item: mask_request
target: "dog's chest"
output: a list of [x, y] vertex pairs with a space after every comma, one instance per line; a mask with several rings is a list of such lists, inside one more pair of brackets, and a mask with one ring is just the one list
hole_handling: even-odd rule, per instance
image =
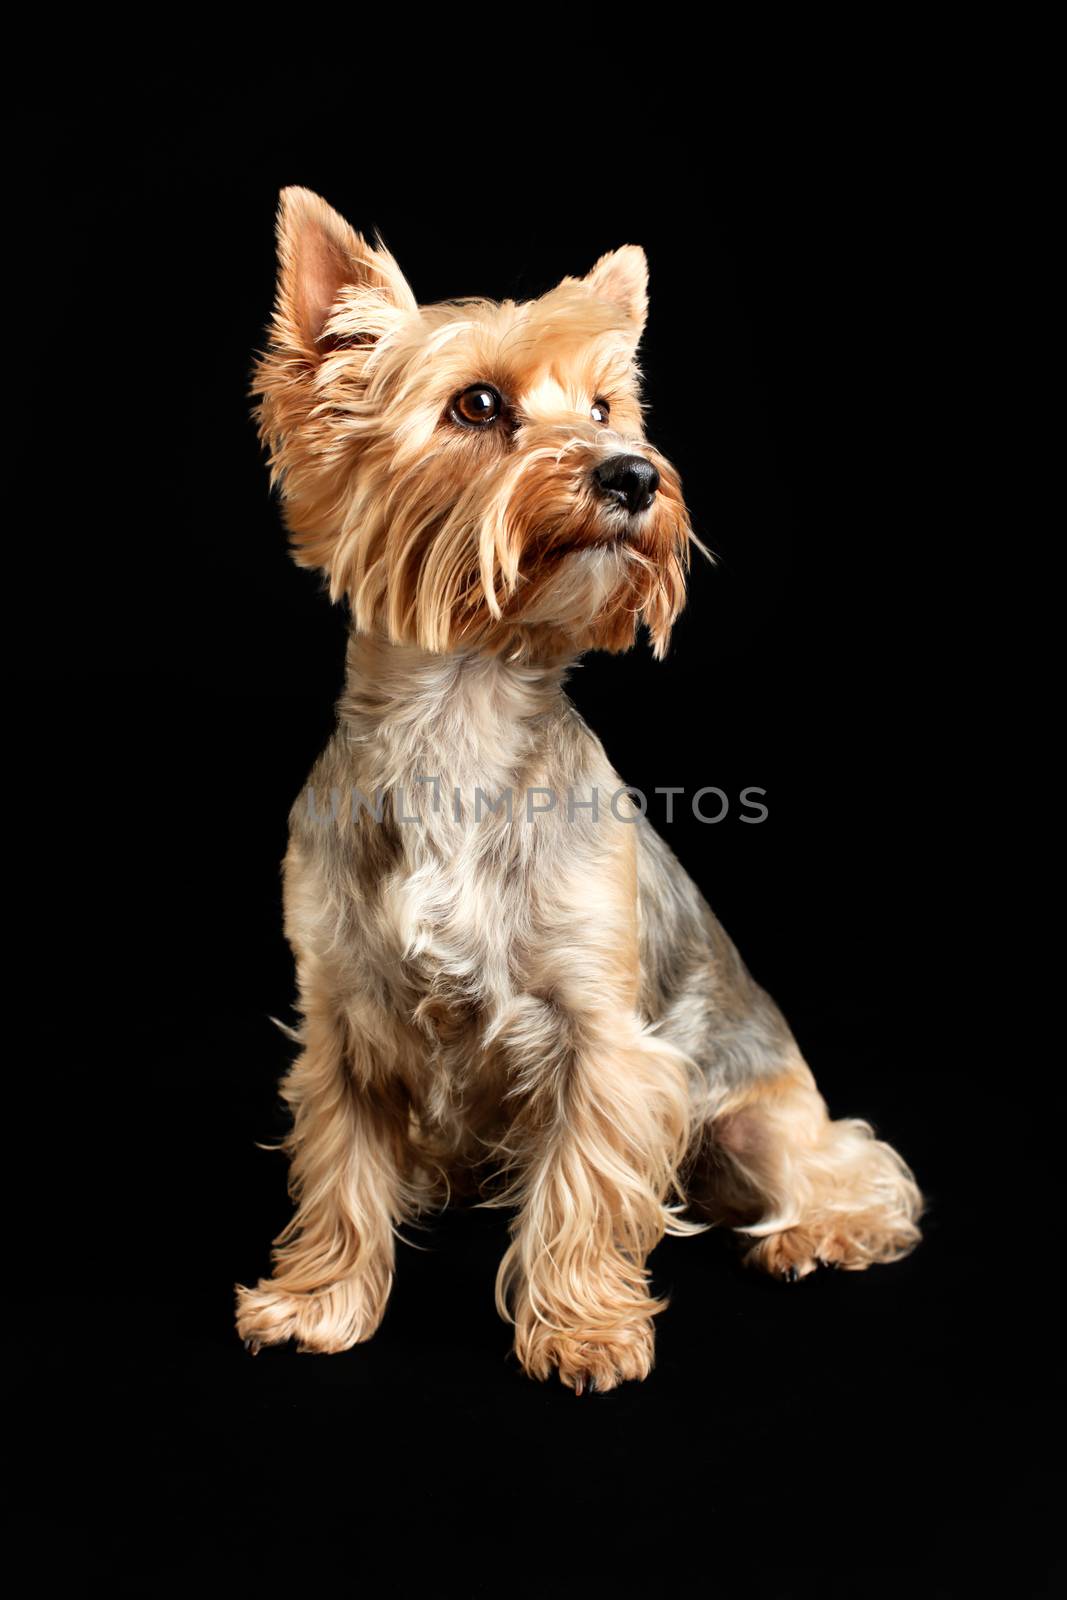
[[525, 797], [545, 765], [544, 731], [540, 721], [515, 715], [530, 708], [514, 686], [483, 669], [470, 672], [454, 685], [444, 705], [415, 706], [401, 724], [379, 724], [363, 754], [362, 777], [387, 793], [394, 847], [393, 858], [378, 888], [380, 924], [388, 945], [384, 977], [395, 971], [415, 1001], [454, 995], [461, 1008], [495, 1006], [519, 983], [530, 921], [530, 893], [538, 858], [545, 852], [545, 829], [538, 816], [527, 822]]
[[400, 859], [382, 886], [381, 906], [407, 986], [413, 987], [419, 999], [453, 997], [460, 1010], [495, 1008], [522, 985], [530, 938], [530, 900], [532, 867], [540, 845], [534, 821], [527, 833], [523, 820], [509, 824], [504, 815], [476, 814], [470, 795], [460, 784], [450, 784], [436, 812], [427, 804], [412, 806], [408, 816], [421, 810], [418, 823], [402, 823]]
[[589, 761], [602, 760], [602, 753], [560, 691], [559, 673], [513, 667], [495, 660], [420, 657], [409, 652], [373, 656], [365, 676], [350, 672], [343, 729], [344, 767], [364, 794], [388, 793], [389, 842], [386, 850], [366, 831], [361, 838], [368, 857], [351, 876], [370, 888], [360, 930], [379, 986], [389, 994], [393, 1010], [459, 1017], [492, 1016], [527, 987], [538, 956], [538, 904], [552, 901], [552, 884], [582, 834], [582, 827], [568, 827], [564, 801], [568, 784], [589, 784]]

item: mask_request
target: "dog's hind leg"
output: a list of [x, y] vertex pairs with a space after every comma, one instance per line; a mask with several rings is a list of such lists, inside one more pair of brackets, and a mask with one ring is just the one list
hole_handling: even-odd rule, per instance
[[856, 1118], [832, 1120], [808, 1066], [797, 1052], [778, 1073], [761, 1075], [727, 1095], [705, 1127], [704, 1168], [710, 1182], [709, 1207], [751, 1242], [745, 1258], [752, 1264], [791, 1280], [808, 1274], [821, 1264], [855, 1270], [904, 1257], [920, 1240], [918, 1221], [924, 1204], [913, 1174], [894, 1148], [875, 1137], [871, 1124]]
[[661, 1036], [679, 1048], [695, 1066], [691, 1079], [693, 1140], [687, 1159], [686, 1188], [693, 1204], [736, 1229], [749, 1243], [748, 1260], [788, 1278], [803, 1276], [821, 1262], [856, 1270], [906, 1255], [918, 1242], [922, 1199], [914, 1177], [901, 1157], [861, 1119], [833, 1120], [779, 1008], [749, 974], [735, 946], [663, 841], [648, 827], [639, 835], [645, 1009]]

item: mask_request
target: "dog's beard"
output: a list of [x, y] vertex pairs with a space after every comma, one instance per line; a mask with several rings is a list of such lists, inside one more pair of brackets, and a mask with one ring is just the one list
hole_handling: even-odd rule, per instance
[[357, 625], [437, 651], [471, 648], [537, 653], [542, 650], [625, 649], [633, 642], [639, 620], [647, 623], [656, 655], [664, 652], [671, 626], [683, 602], [690, 533], [676, 473], [656, 456], [661, 483], [654, 506], [634, 516], [598, 497], [590, 472], [597, 455], [590, 438], [556, 436], [498, 459], [488, 456], [472, 474], [469, 459], [441, 454], [420, 461], [376, 490], [371, 483], [354, 495], [340, 546], [347, 547], [346, 576]]
[[541, 628], [556, 630], [576, 641], [596, 633], [608, 618], [615, 617], [637, 603], [631, 557], [619, 539], [603, 539], [561, 550], [545, 562], [545, 570], [530, 580], [520, 572], [516, 593], [505, 603], [502, 621], [512, 621], [527, 630]]

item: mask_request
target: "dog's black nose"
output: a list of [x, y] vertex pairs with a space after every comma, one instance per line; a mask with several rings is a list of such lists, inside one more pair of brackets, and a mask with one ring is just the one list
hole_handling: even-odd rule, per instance
[[654, 465], [644, 458], [636, 455], [616, 455], [605, 460], [593, 471], [593, 478], [598, 491], [603, 497], [624, 505], [633, 513], [648, 509], [652, 503], [660, 482], [660, 476]]

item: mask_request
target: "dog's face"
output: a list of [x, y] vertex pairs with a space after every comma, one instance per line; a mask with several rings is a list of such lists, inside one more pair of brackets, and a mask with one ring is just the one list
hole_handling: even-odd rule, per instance
[[626, 649], [644, 620], [660, 656], [681, 606], [691, 533], [677, 473], [644, 439], [635, 354], [647, 311], [644, 252], [628, 245], [602, 258], [585, 279], [567, 278], [539, 300], [522, 303], [465, 299], [420, 307], [386, 247], [369, 245], [315, 194], [292, 188], [282, 193], [278, 227], [280, 272], [269, 347], [256, 366], [257, 417], [281, 491], [296, 560], [327, 572], [333, 597], [348, 595], [357, 627], [435, 651], [475, 648], [535, 659], [591, 648]]

